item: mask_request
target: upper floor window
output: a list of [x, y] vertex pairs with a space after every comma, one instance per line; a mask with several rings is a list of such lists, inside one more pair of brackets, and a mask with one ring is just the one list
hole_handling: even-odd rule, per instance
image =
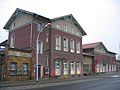
[[67, 28], [67, 24], [64, 25], [64, 30], [67, 31], [68, 27]]
[[61, 36], [57, 35], [56, 36], [56, 50], [61, 50]]
[[38, 23], [37, 26], [37, 31], [38, 31], [42, 32], [43, 26], [43, 24], [42, 23]]
[[10, 75], [16, 75], [17, 73], [17, 63], [15, 62], [11, 62], [10, 65]]
[[57, 25], [57, 29], [60, 29], [60, 25], [58, 23]]
[[80, 42], [77, 41], [76, 44], [76, 53], [80, 53]]
[[12, 36], [10, 42], [10, 47], [13, 48], [14, 48], [15, 44], [15, 36]]
[[43, 42], [39, 41], [41, 42], [38, 42], [38, 50], [39, 54], [43, 54]]
[[70, 42], [70, 52], [74, 52], [75, 51], [74, 44], [74, 40], [71, 39]]
[[63, 39], [64, 51], [68, 51], [68, 39], [66, 38]]
[[49, 32], [46, 32], [46, 42], [48, 42], [49, 36]]

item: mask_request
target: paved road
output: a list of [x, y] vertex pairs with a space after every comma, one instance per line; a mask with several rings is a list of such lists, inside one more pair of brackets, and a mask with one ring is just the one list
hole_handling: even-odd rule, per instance
[[103, 78], [90, 81], [92, 80], [84, 82], [80, 82], [76, 83], [63, 85], [51, 86], [42, 88], [30, 89], [33, 90], [120, 90], [120, 76], [118, 75], [114, 75], [114, 76], [106, 78], [107, 77]]
[[24, 89], [31, 90], [29, 89], [34, 90], [68, 90], [66, 89], [73, 90], [108, 90], [106, 89], [113, 90], [120, 90], [120, 73], [107, 73], [109, 74], [105, 74], [94, 76], [82, 77], [76, 80], [73, 79], [63, 80], [42, 81], [38, 83], [37, 83], [34, 81], [28, 81], [18, 82], [20, 81], [16, 82], [18, 81], [12, 82], [1, 82], [0, 85], [0, 90], [26, 90]]

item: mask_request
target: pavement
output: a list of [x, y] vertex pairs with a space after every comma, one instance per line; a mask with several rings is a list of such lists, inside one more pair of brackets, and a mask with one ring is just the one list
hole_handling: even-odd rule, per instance
[[37, 82], [34, 80], [20, 81], [8, 81], [0, 82], [0, 90], [9, 90], [7, 89], [12, 90], [21, 90], [33, 88], [43, 87], [52, 86], [66, 84], [74, 83], [81, 82], [89, 81], [94, 80], [98, 80], [104, 77], [109, 77], [116, 76], [119, 74], [117, 73], [114, 72], [110, 73], [102, 74], [90, 76], [82, 76], [78, 78], [74, 78], [64, 79], [53, 79], [43, 80], [39, 80], [39, 82]]

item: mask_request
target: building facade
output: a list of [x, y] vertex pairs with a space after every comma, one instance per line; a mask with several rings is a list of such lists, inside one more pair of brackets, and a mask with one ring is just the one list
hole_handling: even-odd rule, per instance
[[102, 42], [95, 42], [97, 43], [93, 43], [85, 44], [83, 46], [83, 52], [86, 53], [93, 55], [93, 62], [92, 60], [93, 64], [92, 62], [93, 69], [93, 73], [103, 73], [107, 72], [116, 71], [116, 59], [115, 55], [116, 53], [108, 51], [105, 46], [104, 46]]
[[[17, 8], [13, 14], [4, 27], [4, 29], [10, 30], [9, 31], [8, 46], [12, 48], [22, 49], [27, 50], [31, 50], [32, 62], [31, 68], [32, 67], [31, 73], [31, 77], [34, 78], [35, 78], [36, 72], [36, 44], [38, 33], [41, 35], [38, 38], [39, 42], [38, 43], [39, 50], [38, 59], [39, 57], [38, 64], [39, 62], [38, 68], [39, 78], [43, 78], [47, 76], [50, 77], [56, 77], [65, 78], [72, 77], [76, 77], [80, 76], [83, 72], [83, 66], [82, 61], [83, 57], [82, 52], [82, 36], [86, 35], [85, 31], [82, 28], [75, 18], [71, 14], [69, 15], [64, 16], [52, 19], [50, 19], [34, 13], [20, 9]], [[49, 23], [51, 24], [49, 26], [45, 26]]]
[[22, 80], [30, 80], [31, 78], [31, 61], [32, 63], [31, 56], [31, 52], [27, 50], [15, 49], [16, 48], [12, 49], [14, 48], [8, 48], [4, 50], [4, 57], [0, 57], [0, 81], [7, 81], [5, 80], [9, 81]]

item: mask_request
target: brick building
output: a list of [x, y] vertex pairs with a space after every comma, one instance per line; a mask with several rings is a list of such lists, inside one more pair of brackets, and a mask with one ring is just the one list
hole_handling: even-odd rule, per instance
[[[97, 42], [93, 43], [85, 44], [83, 46], [83, 52], [88, 54], [92, 55], [90, 58], [86, 59], [86, 60], [88, 63], [91, 59], [91, 57], [93, 58], [92, 61], [92, 66], [91, 71], [92, 69], [93, 73], [103, 73], [107, 72], [116, 71], [116, 56], [115, 58], [116, 53], [108, 51], [102, 42]], [[90, 69], [89, 66], [88, 68]]]
[[[77, 77], [81, 75], [83, 73], [82, 58], [83, 60], [82, 49], [82, 36], [86, 35], [85, 31], [82, 28], [75, 18], [74, 18], [72, 14], [52, 19], [47, 18], [42, 16], [25, 10], [19, 9], [17, 8], [8, 21], [4, 27], [4, 29], [9, 30], [8, 46], [12, 48], [22, 49], [27, 50], [31, 50], [32, 59], [32, 63], [31, 68], [32, 66], [31, 75], [34, 79], [35, 75], [36, 69], [36, 42], [38, 33], [41, 32], [39, 38], [39, 73], [39, 78], [42, 78], [47, 76], [47, 75], [51, 77], [59, 77], [59, 76], [63, 78], [73, 77]], [[52, 23], [47, 27], [45, 28], [43, 27], [49, 23]], [[45, 29], [42, 31], [41, 31], [43, 28]]]

